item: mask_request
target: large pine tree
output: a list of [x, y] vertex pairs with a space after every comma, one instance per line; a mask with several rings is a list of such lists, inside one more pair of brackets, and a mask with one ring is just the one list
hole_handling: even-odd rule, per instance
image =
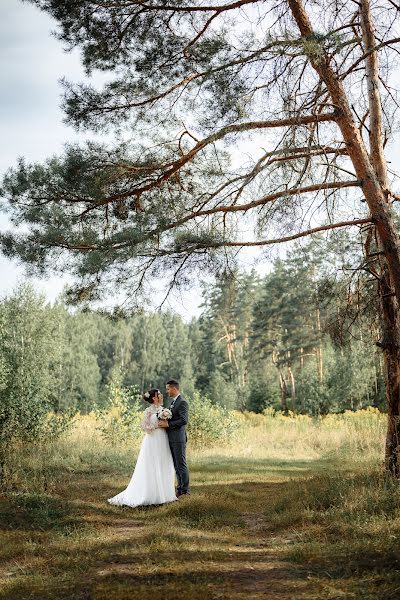
[[[352, 2], [317, 0], [306, 10], [302, 0], [270, 1], [250, 0], [202, 2], [122, 0], [30, 0], [57, 20], [59, 39], [69, 48], [79, 47], [88, 73], [98, 69], [109, 72], [111, 81], [99, 90], [88, 84], [65, 84], [64, 104], [67, 120], [78, 128], [119, 132], [124, 141], [111, 147], [96, 143], [68, 147], [63, 155], [38, 166], [22, 162], [6, 176], [3, 187], [14, 223], [28, 225], [29, 231], [2, 236], [3, 252], [18, 257], [44, 271], [57, 267], [74, 273], [79, 280], [74, 295], [82, 300], [121, 290], [133, 295], [153, 276], [168, 273], [176, 285], [192, 270], [220, 269], [231, 252], [248, 245], [265, 247], [321, 230], [347, 226], [363, 226], [367, 266], [375, 280], [380, 302], [382, 336], [379, 342], [385, 357], [389, 422], [387, 441], [387, 467], [399, 474], [400, 404], [400, 251], [384, 150], [385, 140], [391, 137], [398, 103], [392, 75], [398, 58], [399, 29], [397, 3], [370, 6], [370, 0]], [[242, 151], [240, 161], [229, 157], [229, 146]]]

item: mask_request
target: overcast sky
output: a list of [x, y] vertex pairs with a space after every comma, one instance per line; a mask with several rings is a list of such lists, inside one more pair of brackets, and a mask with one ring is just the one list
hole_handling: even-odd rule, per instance
[[[59, 43], [50, 34], [53, 25], [50, 19], [31, 5], [23, 3], [18, 0], [0, 0], [0, 66], [1, 80], [0, 113], [1, 143], [0, 148], [0, 170], [2, 175], [8, 167], [13, 166], [20, 155], [32, 161], [40, 161], [48, 156], [61, 150], [64, 142], [77, 136], [62, 123], [62, 114], [59, 108], [59, 97], [60, 91], [58, 80], [63, 73], [73, 78], [80, 77], [82, 72], [77, 54], [63, 54]], [[24, 269], [0, 256], [0, 296], [9, 292], [24, 275]], [[35, 286], [52, 299], [61, 291], [64, 284], [61, 280], [53, 278], [48, 281], [35, 281]], [[0, 225], [3, 230], [7, 227], [7, 218], [0, 214]]]

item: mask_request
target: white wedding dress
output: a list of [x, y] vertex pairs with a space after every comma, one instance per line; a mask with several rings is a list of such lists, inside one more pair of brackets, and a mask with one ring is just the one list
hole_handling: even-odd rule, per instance
[[115, 505], [125, 505], [133, 507], [144, 505], [156, 505], [171, 502], [177, 500], [175, 492], [175, 472], [167, 434], [163, 428], [157, 428], [158, 418], [156, 413], [158, 406], [150, 405], [144, 412], [144, 417], [142, 423], [142, 429], [147, 432], [143, 439], [133, 474], [127, 488], [115, 496], [108, 499], [109, 503]]

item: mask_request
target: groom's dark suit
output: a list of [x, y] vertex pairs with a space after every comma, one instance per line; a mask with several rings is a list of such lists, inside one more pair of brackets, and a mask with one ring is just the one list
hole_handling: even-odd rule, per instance
[[171, 402], [170, 409], [172, 413], [172, 417], [168, 422], [167, 432], [174, 465], [178, 481], [177, 493], [180, 494], [189, 492], [189, 474], [186, 459], [186, 443], [187, 441], [186, 426], [188, 422], [188, 403], [182, 395], [178, 395], [176, 399]]

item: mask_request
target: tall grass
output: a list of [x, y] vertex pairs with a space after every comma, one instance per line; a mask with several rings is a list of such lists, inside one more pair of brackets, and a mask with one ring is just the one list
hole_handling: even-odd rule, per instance
[[315, 418], [268, 412], [262, 416], [249, 413], [233, 415], [239, 426], [234, 437], [221, 443], [188, 444], [192, 494], [182, 502], [155, 508], [134, 509], [108, 506], [106, 499], [123, 488], [132, 473], [142, 435], [110, 445], [101, 434], [94, 414], [78, 417], [72, 429], [57, 440], [32, 446], [14, 446], [8, 489], [0, 498], [0, 522], [3, 536], [0, 551], [0, 598], [110, 598], [173, 599], [182, 595], [187, 599], [247, 597], [275, 589], [292, 598], [394, 600], [399, 594], [400, 484], [382, 470], [386, 417], [374, 409]]
[[351, 464], [368, 462], [377, 465], [382, 461], [387, 417], [373, 407], [354, 412], [348, 411], [341, 414], [332, 414], [321, 417], [311, 417], [307, 415], [295, 415], [290, 412], [288, 416], [267, 409], [264, 414], [246, 413], [236, 415], [247, 434], [242, 436], [242, 443], [238, 444], [237, 451], [244, 455], [249, 455], [259, 458], [266, 457], [279, 459], [286, 458], [309, 459], [309, 460], [322, 459], [342, 460]]
[[[296, 462], [303, 460], [307, 461], [326, 460], [354, 468], [367, 464], [373, 469], [382, 465], [386, 424], [386, 416], [373, 407], [365, 410], [315, 418], [303, 415], [284, 416], [280, 413], [268, 412], [264, 415], [252, 413], [235, 413], [234, 421], [239, 424], [231, 438], [212, 442], [209, 437], [202, 443], [197, 439], [193, 443], [189, 437], [188, 454], [192, 463], [206, 463], [217, 458], [247, 459], [277, 461], [286, 460]], [[49, 491], [63, 477], [81, 473], [105, 472], [112, 469], [116, 472], [125, 472], [133, 467], [143, 434], [135, 432], [130, 439], [112, 444], [106, 441], [99, 430], [94, 414], [78, 416], [73, 427], [58, 439], [27, 446], [20, 444], [15, 445], [9, 459], [9, 475], [7, 481], [9, 490]], [[229, 427], [233, 419], [230, 415]]]

